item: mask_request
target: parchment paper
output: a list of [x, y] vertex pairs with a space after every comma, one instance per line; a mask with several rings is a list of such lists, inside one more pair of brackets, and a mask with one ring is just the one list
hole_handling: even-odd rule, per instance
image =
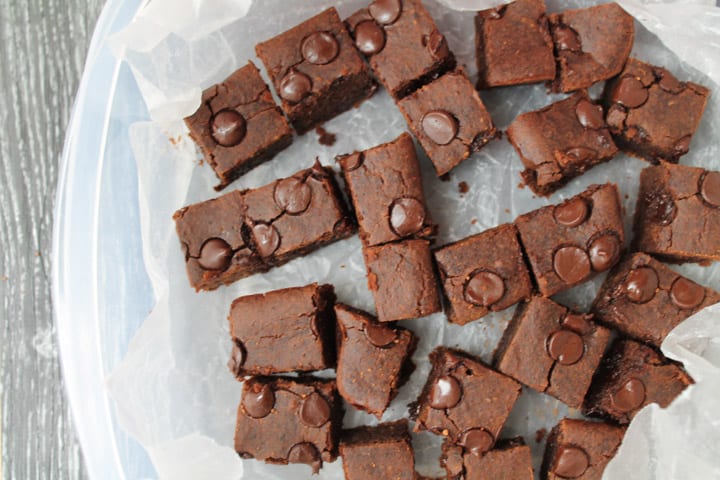
[[[333, 4], [346, 17], [369, 0], [259, 0], [153, 0], [141, 18], [114, 39], [114, 49], [131, 64], [154, 121], [133, 124], [130, 134], [138, 169], [144, 262], [153, 285], [156, 305], [132, 342], [125, 358], [107, 381], [121, 425], [147, 448], [161, 479], [250, 479], [311, 478], [308, 466], [269, 466], [253, 460], [241, 461], [232, 449], [234, 424], [241, 388], [226, 368], [231, 346], [226, 319], [231, 301], [237, 296], [318, 281], [335, 284], [339, 300], [373, 312], [358, 237], [331, 245], [266, 274], [257, 275], [213, 292], [195, 293], [187, 282], [183, 258], [170, 216], [181, 206], [213, 197], [216, 179], [191, 142], [181, 119], [198, 108], [202, 89], [224, 78], [252, 58], [255, 43], [275, 35]], [[720, 310], [710, 308], [685, 323], [666, 340], [665, 353], [684, 362], [698, 383], [667, 409], [647, 408], [633, 423], [619, 453], [604, 478], [718, 478], [720, 459], [714, 450], [720, 442], [720, 414], [715, 402], [720, 396]], [[492, 143], [452, 172], [448, 182], [437, 179], [427, 158], [421, 159], [429, 209], [440, 226], [438, 246], [514, 219], [517, 215], [579, 193], [592, 183], [615, 181], [623, 193], [628, 233], [635, 204], [638, 174], [647, 163], [621, 155], [575, 180], [549, 199], [534, 198], [528, 188], [519, 188], [521, 163], [506, 139]], [[648, 4], [624, 1], [620, 3], [646, 26], [636, 23], [635, 57], [668, 67], [678, 78], [706, 84], [714, 93], [684, 163], [720, 170], [720, 150], [715, 132], [720, 128], [720, 13], [710, 2]], [[325, 165], [333, 165], [333, 156], [367, 148], [393, 139], [407, 127], [388, 95], [382, 89], [370, 100], [324, 125], [339, 138], [333, 147], [320, 146], [314, 132], [297, 138], [291, 147], [237, 181], [231, 188], [257, 187], [311, 165], [316, 156]], [[427, 354], [438, 343], [462, 348], [488, 361], [513, 312], [512, 308], [462, 327], [449, 325], [442, 314], [401, 323], [419, 333], [421, 340], [414, 358], [418, 368], [384, 416], [385, 421], [407, 416], [407, 404], [415, 400], [429, 370]], [[523, 435], [532, 449], [535, 467], [539, 466], [544, 444], [535, 433], [552, 428], [560, 417], [580, 415], [552, 398], [526, 389], [515, 407], [502, 436]], [[489, 7], [496, 3], [485, 0], [426, 0], [426, 4], [460, 61], [475, 75], [473, 13], [458, 11]], [[547, 105], [563, 96], [548, 95], [543, 84], [491, 90], [481, 94], [498, 127], [505, 128], [517, 114]], [[413, 435], [418, 471], [425, 475], [442, 476], [438, 461], [440, 439], [432, 434]], [[589, 306], [603, 277], [558, 296], [557, 300], [580, 309]], [[720, 289], [720, 267], [673, 266], [701, 284]], [[588, 0], [548, 0], [549, 12], [593, 4]], [[374, 417], [348, 409], [345, 426], [377, 423]], [[319, 479], [341, 479], [341, 460], [324, 466]], [[469, 184], [467, 193], [459, 193], [458, 182]]]

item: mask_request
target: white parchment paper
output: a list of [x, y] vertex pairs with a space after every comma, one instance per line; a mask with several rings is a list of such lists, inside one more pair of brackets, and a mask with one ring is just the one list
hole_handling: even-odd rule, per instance
[[[270, 466], [251, 460], [241, 461], [232, 449], [234, 424], [241, 388], [226, 368], [231, 346], [226, 319], [231, 301], [237, 296], [318, 281], [334, 283], [340, 301], [374, 312], [357, 237], [336, 243], [270, 272], [249, 278], [213, 292], [195, 293], [187, 282], [183, 258], [170, 216], [181, 206], [213, 197], [216, 180], [209, 167], [203, 163], [181, 120], [199, 106], [201, 89], [219, 81], [251, 59], [255, 61], [254, 45], [335, 4], [343, 17], [366, 5], [369, 0], [153, 0], [139, 18], [112, 41], [116, 52], [130, 63], [154, 121], [133, 124], [130, 134], [138, 169], [144, 262], [153, 285], [156, 304], [108, 382], [121, 425], [146, 447], [161, 478], [183, 479], [250, 479], [311, 478], [308, 466]], [[720, 309], [710, 308], [684, 323], [665, 342], [665, 353], [684, 362], [698, 383], [666, 410], [649, 407], [634, 420], [621, 450], [606, 472], [606, 478], [630, 479], [717, 478], [720, 474], [720, 459], [714, 450], [720, 442], [720, 372]], [[521, 163], [506, 139], [492, 143], [453, 171], [448, 182], [437, 179], [427, 158], [421, 159], [429, 209], [440, 226], [438, 246], [514, 219], [518, 215], [579, 193], [592, 183], [615, 181], [623, 193], [628, 233], [636, 199], [638, 173], [647, 164], [622, 155], [575, 180], [550, 199], [535, 198], [527, 188], [519, 188]], [[678, 78], [706, 84], [714, 93], [684, 163], [720, 170], [720, 149], [715, 132], [720, 128], [720, 14], [710, 1], [647, 3], [624, 0], [620, 3], [638, 19], [633, 56], [669, 68]], [[231, 188], [257, 187], [310, 166], [317, 156], [323, 164], [332, 165], [334, 156], [391, 141], [407, 127], [387, 93], [380, 91], [370, 100], [327, 123], [324, 128], [338, 136], [335, 146], [321, 146], [314, 132], [295, 139], [293, 146], [238, 180]], [[512, 308], [462, 327], [448, 324], [442, 314], [402, 323], [418, 333], [421, 339], [414, 361], [419, 366], [384, 416], [385, 421], [407, 416], [407, 404], [415, 400], [429, 370], [427, 355], [437, 344], [456, 346], [488, 360], [513, 312]], [[560, 417], [580, 415], [553, 398], [525, 389], [502, 435], [523, 435], [532, 450], [537, 471], [545, 444], [538, 433], [552, 428]], [[497, 3], [486, 0], [426, 0], [426, 4], [462, 64], [475, 75], [472, 11]], [[498, 127], [505, 128], [517, 114], [544, 106], [563, 97], [547, 94], [543, 84], [482, 91], [482, 96]], [[429, 433], [413, 436], [418, 472], [441, 477], [438, 461], [440, 439]], [[603, 278], [599, 278], [558, 296], [558, 300], [580, 309], [589, 306]], [[673, 266], [696, 281], [720, 290], [720, 267]], [[594, 4], [588, 0], [548, 0], [549, 12]], [[345, 426], [377, 423], [374, 417], [348, 409]], [[324, 466], [319, 479], [341, 479], [341, 460]], [[470, 190], [460, 194], [458, 183], [466, 181]]]

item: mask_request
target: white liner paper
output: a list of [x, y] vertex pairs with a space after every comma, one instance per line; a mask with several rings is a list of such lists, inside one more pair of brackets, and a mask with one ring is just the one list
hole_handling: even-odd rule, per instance
[[[318, 281], [334, 283], [340, 301], [374, 312], [357, 236], [334, 244], [265, 274], [257, 275], [213, 292], [195, 293], [187, 282], [182, 255], [171, 218], [176, 208], [213, 197], [216, 178], [200, 157], [181, 120], [199, 106], [201, 89], [221, 80], [250, 59], [256, 62], [253, 46], [334, 4], [345, 17], [370, 0], [261, 0], [153, 0], [134, 23], [114, 38], [114, 49], [130, 63], [154, 121], [133, 124], [130, 133], [138, 168], [144, 261], [158, 302], [132, 342], [126, 356], [108, 381], [121, 425], [146, 447], [161, 479], [250, 479], [311, 478], [308, 466], [271, 466], [251, 460], [241, 461], [231, 448], [240, 386], [226, 368], [231, 346], [226, 319], [231, 301], [237, 296]], [[715, 452], [720, 442], [720, 308], [709, 308], [677, 328], [665, 342], [665, 353], [684, 362], [698, 382], [666, 410], [650, 407], [637, 416], [616, 459], [612, 461], [604, 478], [632, 479], [719, 478], [720, 458]], [[518, 188], [521, 163], [507, 140], [495, 141], [453, 171], [447, 183], [437, 179], [427, 158], [421, 159], [429, 209], [440, 226], [438, 246], [514, 219], [518, 215], [579, 193], [592, 183], [616, 182], [624, 195], [627, 229], [631, 225], [639, 173], [646, 163], [623, 155], [575, 180], [550, 199], [534, 198], [528, 189]], [[640, 3], [627, 0], [620, 3], [638, 18], [633, 56], [667, 67], [681, 79], [706, 84], [714, 93], [684, 163], [720, 170], [720, 150], [715, 132], [720, 129], [720, 11], [709, 2], [675, 3]], [[388, 95], [380, 90], [372, 99], [324, 125], [339, 138], [333, 147], [320, 146], [314, 132], [295, 139], [293, 146], [238, 180], [231, 188], [257, 187], [309, 166], [317, 156], [323, 164], [332, 165], [334, 156], [391, 141], [407, 127]], [[514, 309], [508, 309], [462, 327], [447, 324], [443, 314], [401, 323], [419, 333], [421, 340], [414, 361], [419, 366], [384, 416], [384, 422], [408, 415], [406, 405], [415, 399], [428, 372], [427, 354], [438, 343], [462, 348], [488, 361]], [[538, 429], [550, 430], [560, 417], [580, 415], [553, 398], [525, 389], [502, 436], [523, 435], [531, 447], [537, 471], [545, 444], [535, 438]], [[492, 6], [488, 0], [429, 0], [425, 2], [460, 61], [475, 74], [472, 12], [459, 12]], [[491, 90], [481, 94], [498, 126], [504, 129], [517, 114], [542, 107], [563, 96], [547, 94], [543, 84]], [[439, 439], [430, 434], [414, 435], [418, 472], [439, 477]], [[683, 265], [674, 268], [701, 283], [720, 290], [720, 266]], [[602, 277], [559, 296], [560, 302], [585, 309], [594, 297]], [[549, 12], [592, 5], [589, 0], [548, 0]], [[376, 424], [374, 417], [349, 409], [345, 425]], [[323, 467], [318, 479], [341, 479], [341, 460]], [[463, 180], [470, 190], [462, 195], [457, 186]]]

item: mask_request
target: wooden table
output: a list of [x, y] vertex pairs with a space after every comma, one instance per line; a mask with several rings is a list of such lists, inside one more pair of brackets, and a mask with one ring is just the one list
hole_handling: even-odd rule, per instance
[[50, 293], [50, 258], [53, 209], [58, 168], [65, 132], [94, 26], [103, 4], [104, 0], [0, 0], [0, 217], [2, 221], [0, 232], [0, 377], [2, 409], [2, 478], [6, 480], [59, 479], [86, 478], [81, 452], [77, 442], [61, 376], [55, 329], [53, 323]]

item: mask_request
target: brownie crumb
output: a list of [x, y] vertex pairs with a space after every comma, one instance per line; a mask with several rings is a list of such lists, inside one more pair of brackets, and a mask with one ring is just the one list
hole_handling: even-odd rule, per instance
[[336, 134], [331, 133], [325, 130], [322, 126], [318, 126], [315, 130], [319, 137], [318, 141], [321, 145], [328, 146], [333, 146], [336, 142], [337, 138]]
[[517, 187], [520, 189], [524, 189], [526, 186], [524, 182], [519, 182], [521, 183], [518, 183]]
[[535, 435], [535, 439], [536, 443], [541, 443], [544, 439], [547, 434], [547, 430], [545, 428], [541, 428], [536, 431]]
[[445, 182], [449, 182], [451, 180], [449, 172], [445, 174], [438, 177], [441, 181]]
[[473, 218], [470, 223], [472, 224], [470, 225], [473, 225], [477, 224], [477, 219], [475, 218]]

